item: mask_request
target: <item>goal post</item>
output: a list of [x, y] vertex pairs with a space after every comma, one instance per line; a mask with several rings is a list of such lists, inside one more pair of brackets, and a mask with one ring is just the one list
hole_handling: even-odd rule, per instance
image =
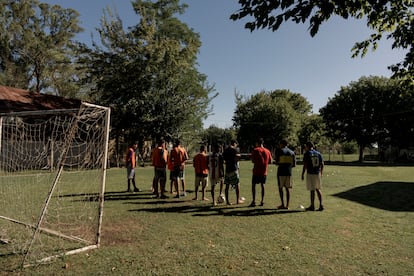
[[73, 254], [99, 247], [100, 243], [108, 154], [110, 114], [109, 108], [83, 102], [78, 109], [4, 113], [0, 115], [0, 266], [13, 269], [52, 260], [57, 257]]

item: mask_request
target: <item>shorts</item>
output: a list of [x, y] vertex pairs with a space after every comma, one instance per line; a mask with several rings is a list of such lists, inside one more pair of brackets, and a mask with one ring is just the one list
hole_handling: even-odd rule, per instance
[[278, 184], [279, 188], [284, 188], [282, 187], [288, 188], [292, 188], [293, 180], [291, 176], [278, 176]]
[[309, 174], [309, 172], [306, 176], [306, 186], [308, 191], [314, 191], [317, 189], [321, 189], [321, 175], [319, 174]]
[[252, 184], [265, 184], [266, 182], [266, 178], [268, 177], [260, 175], [259, 176], [257, 175], [253, 175], [252, 178]]
[[127, 178], [130, 179], [134, 179], [135, 177], [135, 168], [133, 168], [129, 165], [128, 167], [127, 165]]
[[181, 179], [183, 179], [184, 175], [184, 170], [183, 170], [178, 166], [179, 167], [174, 167], [174, 168], [171, 172], [171, 176], [172, 180]]
[[209, 180], [212, 186], [214, 186], [221, 183], [224, 179], [222, 178], [224, 177], [215, 177], [214, 179], [211, 177], [209, 177]]
[[155, 180], [166, 180], [166, 169], [164, 168], [159, 168], [155, 167], [154, 170], [154, 176]]
[[195, 187], [197, 187], [201, 184], [202, 187], [206, 187], [208, 184], [208, 176], [206, 175], [207, 176], [196, 175], [195, 178]]
[[224, 181], [226, 185], [230, 185], [234, 188], [236, 188], [238, 186], [239, 182], [239, 175], [238, 171], [234, 171], [232, 172], [227, 172], [225, 173], [225, 177]]

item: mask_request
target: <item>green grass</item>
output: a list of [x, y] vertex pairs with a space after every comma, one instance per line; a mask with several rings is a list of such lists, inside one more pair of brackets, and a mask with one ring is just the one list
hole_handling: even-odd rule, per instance
[[[194, 176], [191, 165], [186, 168], [187, 198], [159, 200], [151, 198], [150, 188], [153, 171], [151, 167], [138, 168], [137, 185], [145, 191], [137, 193], [125, 193], [126, 188], [125, 169], [108, 169], [101, 248], [62, 259], [46, 265], [28, 268], [14, 274], [71, 275], [313, 275], [412, 275], [414, 271], [414, 181], [414, 171], [412, 167], [367, 166], [326, 166], [323, 178], [324, 212], [300, 212], [295, 208], [300, 205], [309, 206], [309, 194], [300, 178], [301, 165], [295, 168], [290, 211], [283, 212], [274, 210], [280, 202], [276, 187], [276, 167], [271, 165], [266, 188], [265, 206], [253, 208], [247, 207], [251, 198], [250, 185], [252, 163], [247, 161], [241, 163], [241, 193], [246, 199], [245, 204], [228, 206], [222, 205], [212, 208], [210, 202], [192, 201]], [[230, 201], [235, 202], [235, 193], [231, 191]], [[1, 274], [10, 274], [9, 270]], [[260, 187], [256, 189], [260, 195]]]

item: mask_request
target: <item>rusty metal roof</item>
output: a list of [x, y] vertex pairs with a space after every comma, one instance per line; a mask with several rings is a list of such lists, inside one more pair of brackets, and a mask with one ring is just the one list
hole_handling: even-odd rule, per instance
[[27, 111], [51, 110], [58, 109], [68, 109], [79, 108], [81, 104], [81, 100], [75, 99], [70, 99], [62, 97], [52, 95], [33, 92], [27, 90], [16, 88], [4, 86], [0, 86], [0, 113], [5, 113]]

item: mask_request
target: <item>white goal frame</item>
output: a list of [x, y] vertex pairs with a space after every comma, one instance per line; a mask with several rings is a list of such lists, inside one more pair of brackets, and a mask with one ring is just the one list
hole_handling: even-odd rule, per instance
[[[54, 259], [100, 247], [108, 155], [110, 124], [110, 108], [83, 102], [79, 108], [55, 110], [0, 113], [0, 202], [0, 252], [0, 266], [11, 265], [7, 268], [12, 270], [50, 261]], [[43, 119], [58, 118], [70, 118], [62, 123], [57, 119], [41, 130], [32, 134], [32, 130], [22, 133], [14, 132], [10, 134], [5, 131], [7, 122], [17, 129], [28, 121], [33, 125], [41, 124]], [[58, 133], [54, 137], [58, 142], [59, 148], [50, 139], [39, 141], [31, 136], [50, 137], [49, 130]], [[72, 183], [74, 187], [81, 187], [81, 190], [71, 190]], [[47, 160], [47, 167], [41, 164]], [[22, 153], [27, 153], [26, 161]], [[31, 195], [36, 203], [31, 203]], [[14, 212], [7, 212], [8, 208]], [[11, 160], [16, 156], [17, 160]]]

